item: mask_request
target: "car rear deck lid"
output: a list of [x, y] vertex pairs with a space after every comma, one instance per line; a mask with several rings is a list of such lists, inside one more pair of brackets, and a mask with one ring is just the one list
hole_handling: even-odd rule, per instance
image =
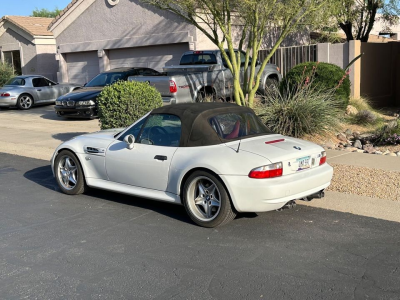
[[274, 140], [265, 142], [265, 144], [272, 144], [276, 143], [283, 142], [286, 140], [284, 139], [276, 139], [278, 140]]

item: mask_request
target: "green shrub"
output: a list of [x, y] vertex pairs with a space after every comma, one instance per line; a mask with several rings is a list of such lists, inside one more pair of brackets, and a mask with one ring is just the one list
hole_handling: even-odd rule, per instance
[[0, 87], [1, 87], [10, 79], [15, 76], [15, 74], [13, 68], [9, 64], [0, 62]]
[[265, 125], [273, 131], [281, 134], [300, 138], [306, 135], [323, 134], [334, 131], [339, 127], [339, 120], [340, 106], [336, 100], [334, 94], [334, 90], [328, 90], [322, 89], [317, 86], [308, 85], [304, 87], [289, 88], [284, 93], [267, 93], [263, 101], [254, 109]]
[[345, 71], [338, 66], [333, 64], [328, 63], [307, 62], [298, 65], [288, 72], [281, 84], [281, 91], [287, 90], [290, 86], [292, 88], [304, 85], [308, 80], [309, 84], [318, 86], [319, 89], [324, 90], [335, 90], [334, 95], [344, 109], [346, 108], [349, 102], [350, 94], [350, 81]]
[[101, 129], [108, 129], [113, 128], [126, 127], [130, 125], [135, 121], [150, 111], [158, 107], [162, 107], [162, 99], [160, 93], [153, 87], [146, 83], [131, 81], [119, 81], [112, 85], [107, 86], [103, 89], [98, 98], [99, 121], [100, 123]]

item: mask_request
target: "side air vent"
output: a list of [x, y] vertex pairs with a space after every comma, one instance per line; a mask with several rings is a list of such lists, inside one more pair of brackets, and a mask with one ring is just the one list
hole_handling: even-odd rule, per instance
[[86, 152], [91, 153], [99, 153], [99, 149], [91, 147], [87, 147], [86, 150]]
[[89, 154], [93, 154], [104, 155], [105, 153], [105, 149], [103, 148], [98, 148], [89, 146], [85, 146], [84, 149], [85, 153]]

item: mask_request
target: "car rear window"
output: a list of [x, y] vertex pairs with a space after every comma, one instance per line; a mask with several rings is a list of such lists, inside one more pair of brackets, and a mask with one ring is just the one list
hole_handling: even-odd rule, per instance
[[249, 136], [264, 134], [264, 135], [274, 133], [266, 127], [257, 116], [252, 113], [230, 113], [226, 114], [222, 114], [214, 116], [209, 119], [209, 123], [219, 136], [223, 139], [231, 140], [244, 137]]
[[181, 60], [180, 65], [187, 65], [206, 64], [217, 64], [217, 60], [215, 55], [213, 54], [202, 54], [204, 53], [198, 54], [196, 54], [192, 53], [194, 54], [189, 54], [182, 56]]
[[5, 83], [5, 85], [9, 85], [24, 86], [25, 84], [25, 80], [22, 78], [13, 78], [9, 80]]

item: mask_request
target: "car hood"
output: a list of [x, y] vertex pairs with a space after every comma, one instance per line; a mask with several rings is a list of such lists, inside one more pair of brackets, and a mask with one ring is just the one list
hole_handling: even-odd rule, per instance
[[[277, 134], [272, 134], [253, 138], [243, 139], [240, 143], [239, 151], [245, 151], [259, 155], [267, 159], [273, 163], [295, 159], [323, 152], [323, 148], [311, 142], [298, 139]], [[237, 140], [234, 144], [230, 143], [226, 145], [236, 149], [239, 145]]]
[[93, 133], [85, 134], [78, 137], [85, 139], [89, 138], [102, 139], [114, 139], [114, 136], [119, 133], [126, 129], [124, 128], [113, 128], [115, 129], [111, 129], [101, 130]]
[[102, 91], [103, 87], [83, 87], [62, 96], [57, 99], [58, 100], [71, 100], [75, 101], [86, 100], [95, 100], [100, 93]]

